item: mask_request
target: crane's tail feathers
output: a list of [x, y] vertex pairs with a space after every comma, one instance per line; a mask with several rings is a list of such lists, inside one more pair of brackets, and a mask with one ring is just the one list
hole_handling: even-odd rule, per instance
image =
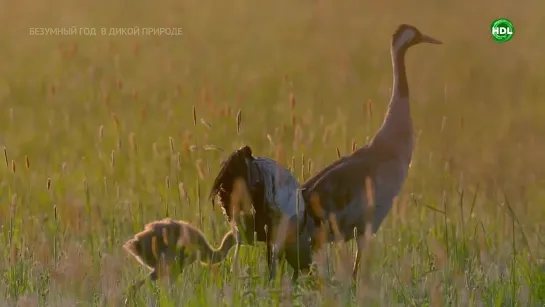
[[216, 195], [220, 194], [221, 200], [223, 202], [227, 201], [224, 194], [230, 194], [232, 189], [233, 181], [238, 177], [242, 177], [246, 176], [248, 172], [247, 167], [247, 160], [252, 160], [254, 159], [251, 148], [246, 145], [231, 153], [227, 159], [223, 162], [222, 162], [220, 170], [213, 183], [209, 196], [209, 200], [214, 200]]
[[141, 254], [141, 246], [140, 241], [136, 238], [131, 238], [123, 244], [123, 248], [129, 253], [133, 255], [138, 256]]
[[141, 249], [143, 248], [142, 243], [138, 238], [131, 238], [123, 244], [123, 248], [131, 255], [142, 265], [150, 269], [153, 269], [149, 262], [149, 259], [146, 258], [146, 252]]

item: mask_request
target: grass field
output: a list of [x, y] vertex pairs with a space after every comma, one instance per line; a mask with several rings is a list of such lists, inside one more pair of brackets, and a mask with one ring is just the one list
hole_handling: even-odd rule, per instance
[[[196, 224], [216, 246], [228, 226], [218, 207], [214, 208], [206, 196], [223, 157], [245, 143], [258, 155], [271, 157], [291, 168], [301, 181], [336, 159], [336, 147], [343, 155], [351, 151], [353, 140], [360, 147], [379, 127], [389, 99], [392, 79], [389, 52], [391, 35], [399, 23], [409, 23], [444, 42], [444, 46], [422, 45], [409, 50], [407, 61], [413, 119], [418, 140], [410, 173], [398, 202], [374, 239], [360, 280], [355, 288], [347, 285], [346, 265], [352, 262], [355, 246], [334, 245], [317, 258], [323, 283], [304, 278], [295, 287], [289, 283], [290, 269], [275, 284], [267, 284], [264, 246], [241, 248], [239, 275], [231, 275], [231, 256], [214, 271], [196, 265], [188, 268], [174, 290], [142, 288], [138, 300], [140, 306], [157, 302], [162, 306], [404, 306], [542, 306], [545, 302], [545, 273], [541, 260], [544, 251], [545, 151], [545, 72], [544, 43], [539, 32], [545, 24], [545, 6], [540, 1], [432, 1], [280, 0], [260, 3], [246, 0], [220, 1], [118, 1], [55, 0], [46, 2], [3, 0], [0, 11], [0, 147], [5, 146], [6, 160], [0, 163], [0, 259], [1, 306], [118, 306], [126, 285], [148, 273], [120, 247], [147, 222], [168, 216]], [[182, 27], [182, 36], [100, 36], [100, 27]], [[97, 27], [97, 36], [29, 36], [29, 27]], [[517, 29], [513, 40], [505, 44], [497, 44], [489, 37], [490, 23], [497, 17], [509, 17]], [[242, 110], [242, 131], [237, 136], [235, 115]], [[210, 150], [206, 145], [221, 147], [224, 151]]]

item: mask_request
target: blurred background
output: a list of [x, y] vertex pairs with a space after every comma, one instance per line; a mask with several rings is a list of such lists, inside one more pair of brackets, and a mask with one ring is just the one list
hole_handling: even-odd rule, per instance
[[[413, 119], [418, 141], [410, 173], [401, 198], [406, 200], [402, 214], [395, 210], [378, 235], [379, 246], [399, 245], [400, 250], [375, 250], [374, 273], [395, 276], [394, 267], [406, 260], [394, 258], [431, 236], [442, 244], [452, 272], [459, 270], [466, 280], [464, 293], [474, 298], [473, 283], [485, 285], [479, 292], [482, 302], [490, 302], [502, 292], [513, 302], [520, 294], [536, 304], [541, 298], [537, 286], [520, 288], [537, 277], [491, 283], [486, 272], [476, 278], [465, 265], [484, 250], [494, 256], [490, 264], [500, 271], [511, 268], [507, 276], [513, 276], [513, 257], [520, 257], [519, 266], [527, 267], [540, 262], [544, 188], [545, 122], [545, 63], [540, 32], [545, 25], [545, 11], [540, 1], [487, 1], [333, 1], [317, 0], [257, 2], [243, 0], [223, 1], [168, 0], [157, 3], [145, 1], [5, 1], [0, 2], [0, 146], [5, 146], [7, 157], [0, 169], [0, 215], [2, 242], [10, 248], [0, 250], [6, 301], [25, 297], [31, 302], [47, 299], [55, 275], [58, 290], [54, 296], [87, 302], [97, 292], [105, 305], [113, 303], [120, 293], [104, 294], [141, 273], [135, 260], [126, 261], [119, 245], [150, 220], [170, 216], [197, 224], [215, 244], [227, 226], [219, 209], [214, 209], [206, 197], [221, 160], [232, 150], [248, 143], [257, 155], [271, 157], [292, 168], [301, 181], [337, 158], [336, 149], [345, 154], [366, 143], [380, 125], [390, 97], [392, 78], [389, 48], [392, 34], [400, 23], [412, 24], [424, 33], [443, 41], [444, 45], [420, 45], [411, 49], [406, 57]], [[400, 283], [382, 281], [377, 301], [420, 305], [434, 297], [426, 291], [403, 292]], [[183, 36], [101, 36], [100, 28], [135, 28], [183, 28]], [[30, 36], [29, 28], [96, 27], [97, 36]], [[500, 16], [512, 20], [516, 33], [511, 41], [499, 45], [490, 36], [490, 24]], [[486, 246], [453, 251], [448, 246], [476, 238], [476, 224], [486, 230]], [[425, 271], [433, 254], [421, 251], [411, 257], [412, 265]], [[266, 270], [253, 248], [247, 248], [246, 264], [258, 272]], [[452, 298], [462, 295], [444, 285], [440, 297], [445, 304], [461, 304]], [[235, 114], [242, 110], [242, 134], [236, 134]], [[424, 282], [413, 270], [411, 287], [418, 289]], [[116, 286], [109, 286], [100, 270], [107, 270]], [[63, 282], [58, 272], [71, 272], [70, 279]], [[353, 293], [347, 296], [346, 305], [358, 302]], [[204, 144], [220, 147], [223, 151], [203, 149]], [[508, 207], [512, 209], [519, 222], [514, 226]], [[99, 269], [87, 271], [92, 262]], [[199, 292], [188, 297], [206, 297]], [[203, 293], [213, 287], [206, 283]], [[404, 223], [395, 222], [402, 215]]]

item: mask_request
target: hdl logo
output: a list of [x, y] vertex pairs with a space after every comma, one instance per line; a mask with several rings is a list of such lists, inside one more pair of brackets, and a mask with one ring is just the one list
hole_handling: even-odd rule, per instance
[[515, 30], [513, 25], [512, 22], [505, 18], [501, 18], [493, 21], [491, 25], [491, 33], [492, 37], [496, 42], [501, 43], [509, 41], [513, 37]]

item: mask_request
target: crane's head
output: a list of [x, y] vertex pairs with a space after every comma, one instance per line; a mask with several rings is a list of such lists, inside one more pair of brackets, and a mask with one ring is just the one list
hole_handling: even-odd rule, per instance
[[232, 221], [233, 215], [231, 204], [231, 195], [234, 189], [237, 179], [242, 179], [247, 184], [250, 179], [250, 165], [254, 158], [252, 155], [252, 149], [248, 146], [244, 146], [233, 152], [225, 161], [224, 161], [218, 174], [213, 183], [209, 197], [215, 205], [215, 199], [218, 195], [223, 210], [229, 221]]
[[415, 45], [421, 43], [442, 44], [442, 42], [436, 39], [426, 35], [422, 33], [415, 27], [411, 25], [405, 24], [400, 24], [392, 36], [392, 49], [395, 51], [405, 50], [410, 47]]

